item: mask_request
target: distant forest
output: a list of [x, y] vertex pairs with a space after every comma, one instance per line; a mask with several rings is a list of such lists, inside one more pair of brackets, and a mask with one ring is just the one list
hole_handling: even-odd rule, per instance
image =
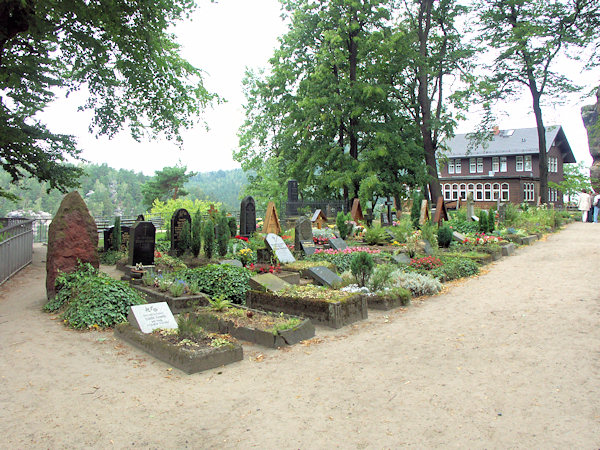
[[[152, 177], [129, 170], [114, 169], [105, 164], [101, 165], [90, 164], [84, 165], [85, 175], [80, 178], [80, 186], [78, 190], [84, 199], [94, 217], [135, 216], [146, 211], [142, 201], [141, 186]], [[192, 177], [185, 187], [189, 194], [187, 198], [222, 202], [229, 211], [236, 211], [240, 206], [240, 195], [248, 181], [242, 169], [234, 169], [202, 173]], [[18, 186], [12, 185], [8, 173], [0, 170], [0, 185], [6, 188], [11, 193], [21, 198], [15, 202], [0, 197], [0, 217], [5, 217], [10, 211], [21, 210], [39, 212], [43, 211], [54, 215], [60, 204], [63, 194], [55, 190], [47, 194], [48, 183], [40, 183], [32, 179], [26, 179]]]

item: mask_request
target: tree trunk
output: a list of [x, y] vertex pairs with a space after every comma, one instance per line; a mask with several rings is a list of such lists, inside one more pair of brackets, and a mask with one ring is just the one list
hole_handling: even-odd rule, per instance
[[547, 143], [546, 142], [545, 128], [543, 123], [541, 107], [540, 106], [540, 94], [532, 89], [533, 105], [534, 114], [535, 114], [538, 137], [539, 157], [540, 192], [539, 193], [542, 204], [548, 204], [548, 162], [546, 148]]

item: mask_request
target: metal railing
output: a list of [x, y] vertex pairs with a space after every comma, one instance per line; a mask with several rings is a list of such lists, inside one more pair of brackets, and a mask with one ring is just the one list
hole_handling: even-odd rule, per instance
[[0, 285], [6, 281], [13, 275], [32, 262], [33, 250], [33, 230], [32, 225], [34, 220], [30, 219], [12, 218], [7, 219], [0, 219], [1, 228], [0, 229]]

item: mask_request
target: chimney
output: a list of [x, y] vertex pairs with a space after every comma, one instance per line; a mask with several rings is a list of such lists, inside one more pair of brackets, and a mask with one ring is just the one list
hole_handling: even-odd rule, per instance
[[493, 126], [493, 134], [495, 135], [499, 135], [500, 131], [500, 130], [498, 125], [494, 125], [496, 126]]

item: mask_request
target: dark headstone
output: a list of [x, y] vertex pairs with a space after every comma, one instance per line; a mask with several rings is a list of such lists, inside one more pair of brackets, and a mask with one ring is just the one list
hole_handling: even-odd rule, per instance
[[269, 249], [263, 248], [259, 248], [256, 250], [257, 254], [257, 263], [262, 264], [270, 264], [271, 262], [271, 257], [272, 255]]
[[372, 208], [368, 208], [367, 211], [367, 212], [364, 217], [367, 224], [367, 227], [371, 228], [373, 223], [374, 217]]
[[240, 208], [240, 235], [245, 237], [249, 237], [256, 232], [256, 212], [254, 199], [249, 195], [242, 200]]
[[306, 270], [304, 273], [311, 278], [321, 285], [329, 287], [336, 287], [341, 285], [343, 281], [339, 276], [332, 271], [326, 267], [320, 266], [312, 267]]
[[[104, 233], [104, 251], [111, 250], [113, 246], [114, 236], [114, 226], [108, 229], [104, 230], [103, 235]], [[130, 226], [121, 226], [121, 251], [127, 251], [130, 231]]]
[[337, 250], [343, 250], [348, 248], [348, 245], [343, 239], [335, 237], [337, 238], [330, 238], [329, 240], [329, 244], [332, 249]]
[[145, 218], [143, 214], [139, 214], [136, 219], [136, 222], [143, 221], [145, 221]]
[[387, 212], [382, 211], [381, 213], [380, 220], [381, 227], [387, 227], [391, 225], [391, 224], [388, 217]]
[[138, 222], [131, 227], [130, 231], [128, 264], [134, 266], [139, 263], [143, 265], [154, 265], [155, 237], [155, 226], [150, 222]]
[[298, 216], [298, 207], [300, 203], [298, 200], [298, 182], [295, 180], [289, 180], [287, 184], [288, 189], [287, 198], [286, 211], [288, 216]]
[[301, 217], [296, 221], [295, 230], [295, 249], [299, 249], [300, 245], [300, 241], [313, 241], [312, 224], [310, 220], [305, 217]]
[[185, 209], [181, 208], [176, 210], [173, 214], [171, 220], [171, 251], [176, 252], [176, 255], [179, 256], [184, 253], [187, 249], [183, 248], [181, 240], [182, 231], [185, 224], [189, 224], [191, 230], [191, 224], [192, 220], [189, 212]]
[[273, 233], [268, 233], [265, 239], [265, 243], [267, 247], [272, 251], [277, 258], [279, 262], [284, 264], [294, 262], [295, 259], [287, 246], [281, 237]]
[[303, 251], [306, 256], [309, 256], [314, 254], [316, 249], [315, 244], [313, 240], [301, 240], [299, 249]]
[[100, 266], [97, 252], [98, 240], [97, 226], [85, 203], [77, 191], [65, 195], [58, 210], [49, 227], [46, 266], [47, 275], [46, 282], [47, 297], [51, 300], [55, 295], [55, 281], [58, 271], [65, 272], [73, 272], [77, 267], [79, 263], [89, 263], [96, 268]]

